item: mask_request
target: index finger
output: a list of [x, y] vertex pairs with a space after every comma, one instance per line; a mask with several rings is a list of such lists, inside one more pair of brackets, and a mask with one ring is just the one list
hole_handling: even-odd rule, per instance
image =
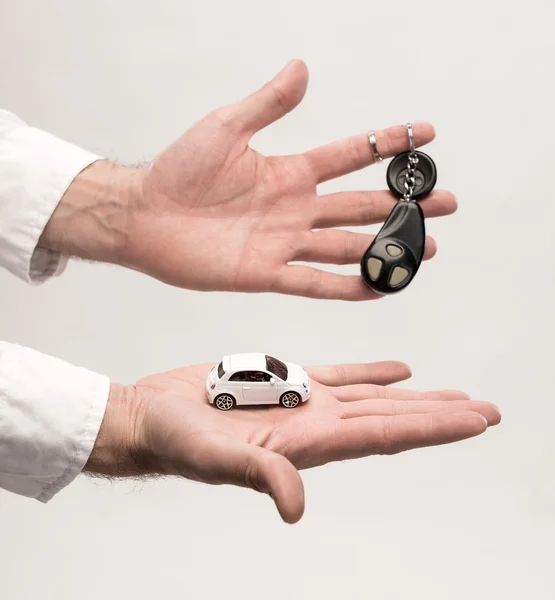
[[404, 380], [410, 378], [411, 374], [410, 368], [404, 363], [396, 361], [384, 361], [380, 362], [361, 364], [351, 364], [320, 366], [307, 367], [307, 371], [310, 377], [321, 384], [328, 386], [340, 386], [358, 384], [371, 384], [386, 385]]
[[[318, 183], [342, 176], [375, 163], [367, 132], [325, 145], [311, 150], [302, 155], [308, 162]], [[384, 160], [409, 149], [409, 140], [406, 126], [399, 125], [375, 132], [377, 149]], [[435, 137], [435, 131], [431, 123], [414, 123], [413, 130], [416, 146], [422, 146], [432, 141]]]

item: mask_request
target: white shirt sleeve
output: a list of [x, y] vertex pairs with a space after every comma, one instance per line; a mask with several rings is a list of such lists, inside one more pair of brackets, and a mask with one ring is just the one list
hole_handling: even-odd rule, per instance
[[38, 241], [48, 221], [68, 187], [80, 172], [101, 157], [90, 153], [45, 132], [28, 126], [20, 119], [11, 113], [0, 109], [0, 265], [28, 283], [39, 283], [62, 272], [68, 260], [53, 251], [37, 248]]
[[[105, 412], [109, 391], [109, 382], [107, 378], [28, 349], [0, 341], [0, 488], [47, 502], [81, 472], [92, 450]], [[0, 265], [29, 283], [39, 283], [61, 272], [66, 260], [56, 253], [37, 248], [37, 244], [46, 224], [68, 187], [81, 170], [99, 158], [49, 134], [29, 127], [13, 114], [0, 110]]]
[[68, 364], [58, 359], [16, 345], [0, 342], [0, 487], [13, 492], [47, 502], [59, 491], [75, 479], [85, 466], [94, 445], [105, 411], [110, 385], [108, 378]]

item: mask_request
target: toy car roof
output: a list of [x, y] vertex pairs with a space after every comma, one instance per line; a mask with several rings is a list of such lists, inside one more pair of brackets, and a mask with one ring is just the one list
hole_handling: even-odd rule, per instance
[[224, 357], [223, 366], [225, 371], [257, 370], [262, 371], [266, 371], [266, 355], [262, 353], [245, 353], [241, 354], [236, 354]]

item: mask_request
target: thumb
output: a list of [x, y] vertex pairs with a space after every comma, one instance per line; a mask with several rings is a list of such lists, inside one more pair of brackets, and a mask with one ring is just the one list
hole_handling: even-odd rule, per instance
[[292, 60], [284, 67], [280, 73], [256, 92], [247, 97], [233, 106], [234, 119], [241, 123], [242, 128], [251, 135], [281, 118], [295, 108], [302, 100], [306, 92], [308, 81], [308, 70], [304, 62], [300, 60]]
[[267, 493], [271, 496], [282, 519], [287, 523], [293, 524], [299, 521], [303, 515], [305, 506], [304, 487], [300, 474], [288, 459], [276, 453], [250, 445], [251, 451], [245, 470], [245, 481], [248, 487], [263, 492]]
[[[293, 524], [300, 520], [304, 512], [304, 486], [299, 473], [290, 461], [281, 455], [257, 446], [241, 442], [233, 442], [221, 440], [219, 444], [213, 444], [210, 456], [210, 470], [214, 473], [219, 473], [218, 480], [222, 483], [229, 483], [243, 487], [247, 487], [270, 495], [274, 501], [281, 518], [287, 523]], [[205, 463], [208, 457], [204, 455]]]

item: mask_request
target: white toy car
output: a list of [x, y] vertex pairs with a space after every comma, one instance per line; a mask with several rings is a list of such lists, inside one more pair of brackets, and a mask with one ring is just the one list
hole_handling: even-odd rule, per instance
[[206, 388], [209, 403], [214, 405], [222, 411], [226, 411], [238, 405], [263, 405], [280, 404], [287, 408], [293, 408], [310, 398], [310, 382], [307, 372], [301, 367], [295, 364], [283, 362], [270, 356], [260, 353], [227, 355], [218, 366], [212, 369], [207, 379]]

